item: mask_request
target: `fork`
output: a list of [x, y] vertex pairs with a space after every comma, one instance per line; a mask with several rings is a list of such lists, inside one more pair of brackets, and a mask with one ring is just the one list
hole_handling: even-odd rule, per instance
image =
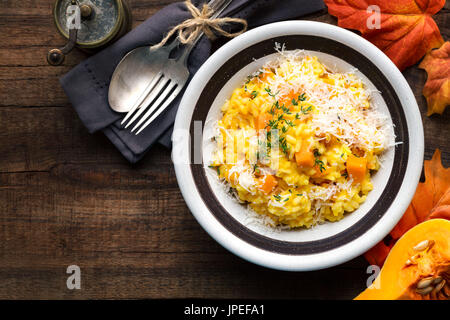
[[[198, 37], [190, 44], [185, 47], [183, 52], [180, 57], [173, 59], [168, 59], [164, 66], [150, 82], [145, 91], [147, 95], [142, 103], [134, 105], [121, 122], [122, 126], [126, 123], [125, 128], [127, 128], [139, 118], [144, 113], [135, 126], [131, 129], [131, 133], [137, 130], [136, 135], [140, 133], [149, 125], [165, 110], [181, 91], [186, 84], [189, 77], [189, 71], [187, 65], [188, 58], [192, 50], [203, 35], [201, 32]], [[210, 5], [215, 12], [211, 17], [212, 19], [217, 18], [233, 0], [211, 0]], [[166, 46], [171, 47], [173, 43]], [[172, 41], [178, 41], [177, 39]]]

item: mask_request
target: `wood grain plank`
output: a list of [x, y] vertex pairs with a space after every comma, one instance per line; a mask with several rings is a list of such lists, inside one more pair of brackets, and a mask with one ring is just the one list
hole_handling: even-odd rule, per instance
[[[55, 44], [54, 46], [20, 46], [18, 47], [0, 48], [0, 67], [43, 67], [50, 70], [59, 71], [58, 77], [59, 76], [65, 73], [65, 69], [77, 65], [82, 60], [88, 57], [86, 53], [80, 50], [76, 49], [66, 56], [65, 60], [62, 66], [49, 66], [47, 62], [46, 57], [48, 50], [52, 48], [55, 48], [59, 45]], [[14, 74], [18, 68], [10, 68], [10, 70], [5, 72], [7, 74]]]
[[[187, 254], [179, 253], [175, 254], [161, 253], [125, 254], [105, 256], [95, 260], [78, 262], [81, 269], [81, 290], [67, 291], [65, 284], [67, 277], [65, 273], [67, 266], [76, 262], [76, 258], [68, 256], [62, 259], [63, 264], [54, 264], [53, 259], [37, 260], [38, 264], [31, 270], [20, 261], [10, 260], [11, 266], [0, 282], [0, 298], [25, 298], [34, 299], [38, 298], [65, 299], [89, 299], [101, 297], [108, 299], [124, 298], [128, 299], [149, 298], [217, 298], [266, 299], [270, 297], [293, 299], [297, 298], [316, 299], [351, 299], [365, 287], [367, 275], [363, 269], [343, 268], [304, 273], [291, 273], [271, 270], [256, 266], [230, 254]], [[20, 292], [7, 289], [21, 287]], [[324, 282], [327, 286], [319, 285]]]
[[[360, 282], [351, 281], [352, 288], [340, 298], [350, 298], [363, 287], [366, 278], [364, 265], [365, 261], [360, 258], [333, 269], [311, 273], [298, 274], [292, 279], [292, 273], [281, 272], [258, 267], [226, 252], [203, 231], [188, 211], [180, 195], [171, 169], [162, 168], [152, 165], [144, 172], [127, 172], [114, 166], [97, 168], [69, 165], [57, 166], [48, 172], [30, 172], [10, 174], [0, 174], [0, 211], [4, 213], [0, 218], [0, 298], [174, 298], [178, 297], [221, 298], [264, 298], [268, 296], [326, 298], [328, 293], [323, 294], [316, 284], [322, 281], [330, 284], [335, 276], [344, 281], [359, 275]], [[83, 291], [71, 292], [65, 288], [65, 269], [72, 264], [78, 264], [82, 270]], [[327, 288], [331, 291], [338, 289], [338, 281]], [[257, 279], [266, 279], [264, 285]], [[127, 204], [125, 209], [122, 204], [125, 199]], [[269, 287], [270, 292], [260, 290]]]
[[[59, 83], [58, 77], [50, 77], [44, 79], [40, 78], [20, 79], [14, 79], [0, 80], [0, 107], [5, 106], [58, 106], [68, 104], [68, 99]], [[40, 76], [36, 74], [36, 78]]]
[[0, 107], [0, 126], [5, 130], [0, 130], [0, 172], [41, 171], [48, 171], [53, 167], [60, 164], [73, 163], [88, 166], [98, 164], [115, 164], [125, 169], [139, 170], [150, 165], [171, 165], [170, 152], [161, 146], [155, 146], [142, 162], [132, 166], [127, 162], [119, 152], [101, 132], [91, 136], [78, 118], [77, 113], [68, 105], [52, 108]]
[[[190, 214], [180, 194], [172, 168], [154, 165], [145, 170], [137, 172], [133, 170], [124, 170], [115, 166], [85, 167], [69, 164], [55, 167], [48, 172], [28, 172], [9, 174], [0, 174], [0, 209], [2, 213], [0, 220], [2, 231], [0, 235], [0, 254], [3, 259], [40, 255], [43, 260], [47, 254], [62, 254], [66, 252], [77, 252], [87, 259], [98, 256], [131, 252], [217, 252], [219, 246], [210, 241]], [[204, 246], [202, 242], [210, 243], [209, 248]]]
[[[53, 0], [2, 0], [0, 4], [0, 142], [0, 278], [0, 299], [174, 298], [194, 297], [201, 298], [284, 298], [351, 299], [365, 287], [367, 262], [361, 257], [340, 266], [322, 271], [303, 273], [290, 273], [271, 270], [251, 264], [229, 253], [206, 234], [190, 213], [178, 188], [169, 151], [157, 145], [138, 165], [130, 165], [101, 133], [90, 135], [79, 120], [56, 79], [88, 55], [78, 50], [69, 54], [63, 66], [51, 67], [46, 64], [45, 57], [48, 49], [63, 45], [65, 41], [57, 32], [50, 17]], [[426, 102], [421, 92], [426, 78], [425, 72], [414, 67], [405, 70], [404, 74], [416, 97], [422, 116], [426, 140], [425, 158], [430, 159], [436, 147], [442, 148], [444, 165], [450, 166], [450, 152], [448, 144], [450, 114], [448, 110], [441, 116], [426, 117]], [[173, 0], [130, 0], [133, 10], [133, 27]], [[66, 287], [66, 267], [76, 263], [82, 268], [82, 291], [69, 291]], [[446, 8], [434, 16], [445, 39], [449, 40], [450, 16], [448, 2]], [[324, 11], [302, 18], [336, 24], [336, 19]]]
[[0, 66], [0, 80], [40, 80], [57, 79], [63, 74], [69, 72], [72, 67], [70, 66], [63, 65], [53, 68], [48, 68], [47, 66], [43, 66], [23, 67], [13, 68], [10, 66]]

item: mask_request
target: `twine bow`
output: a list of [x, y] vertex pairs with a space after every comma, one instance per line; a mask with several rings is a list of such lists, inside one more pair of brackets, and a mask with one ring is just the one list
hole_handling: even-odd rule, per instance
[[[159, 48], [165, 45], [170, 38], [176, 33], [178, 32], [178, 39], [183, 44], [191, 44], [198, 37], [201, 32], [204, 32], [207, 37], [212, 40], [216, 39], [216, 34], [230, 38], [238, 36], [246, 31], [248, 25], [246, 20], [238, 18], [222, 17], [224, 18], [211, 18], [215, 11], [207, 4], [204, 4], [201, 10], [192, 4], [191, 0], [186, 0], [185, 5], [193, 17], [172, 28], [160, 43], [156, 44], [151, 48]], [[237, 23], [242, 25], [242, 29], [240, 31], [232, 33], [226, 31], [221, 27], [230, 23]]]

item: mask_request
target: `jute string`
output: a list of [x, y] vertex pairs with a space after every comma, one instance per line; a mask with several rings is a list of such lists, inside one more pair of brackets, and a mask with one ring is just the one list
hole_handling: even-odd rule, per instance
[[[238, 18], [222, 17], [224, 18], [210, 18], [214, 13], [211, 7], [206, 4], [204, 4], [201, 10], [192, 4], [191, 0], [187, 0], [185, 3], [193, 18], [188, 19], [171, 29], [161, 42], [153, 46], [152, 48], [159, 48], [165, 45], [170, 38], [176, 33], [178, 33], [178, 39], [183, 44], [189, 44], [193, 42], [201, 32], [204, 32], [207, 37], [212, 40], [216, 39], [216, 35], [232, 38], [244, 33], [247, 29], [248, 25], [246, 20]], [[222, 28], [224, 25], [234, 23], [241, 24], [242, 28], [240, 31], [232, 33], [226, 31]]]

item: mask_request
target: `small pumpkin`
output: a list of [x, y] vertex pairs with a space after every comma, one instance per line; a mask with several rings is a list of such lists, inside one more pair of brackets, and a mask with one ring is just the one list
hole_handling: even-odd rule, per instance
[[433, 219], [419, 224], [407, 232], [399, 239], [391, 250], [377, 278], [372, 285], [355, 298], [355, 300], [402, 300], [411, 299], [418, 300], [422, 299], [427, 300], [433, 299], [448, 300], [450, 296], [450, 221], [443, 219]]

